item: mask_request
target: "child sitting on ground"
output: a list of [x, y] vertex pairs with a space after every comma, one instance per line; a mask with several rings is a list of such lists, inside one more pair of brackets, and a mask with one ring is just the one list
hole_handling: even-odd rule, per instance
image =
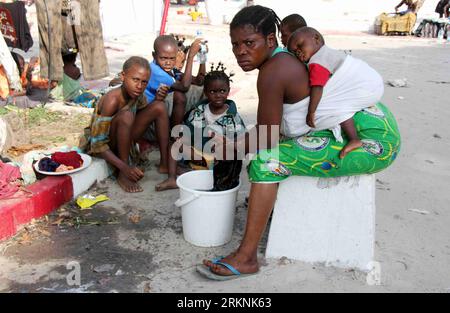
[[291, 14], [283, 19], [281, 22], [280, 30], [282, 43], [286, 48], [287, 46], [288, 40], [292, 33], [296, 31], [296, 30], [300, 28], [308, 25], [302, 16], [298, 14]]
[[[235, 138], [237, 135], [245, 133], [246, 129], [242, 119], [238, 113], [236, 105], [232, 100], [228, 99], [230, 91], [230, 79], [234, 74], [227, 75], [225, 72], [226, 68], [220, 62], [217, 67], [212, 66], [210, 72], [205, 76], [204, 87], [204, 93], [207, 99], [202, 101], [192, 110], [186, 114], [184, 125], [189, 131], [191, 137], [185, 138], [186, 134], [182, 137], [190, 142], [186, 145], [190, 147], [190, 151], [183, 151], [184, 156], [193, 160], [195, 155], [208, 159], [207, 153], [212, 151], [204, 151], [206, 145], [211, 139], [210, 132]], [[161, 191], [178, 188], [176, 182], [176, 161], [177, 157], [171, 154], [169, 164], [169, 176], [167, 180], [156, 186], [156, 191]], [[200, 138], [197, 138], [196, 134], [201, 134]], [[187, 144], [184, 139], [182, 143]]]
[[51, 94], [52, 98], [59, 101], [64, 101], [67, 105], [91, 108], [95, 107], [96, 103], [105, 92], [104, 90], [90, 90], [82, 86], [80, 81], [81, 75], [80, 68], [76, 65], [77, 53], [70, 51], [66, 51], [62, 53], [63, 67], [63, 80], [59, 82], [57, 86], [51, 90]]
[[[330, 78], [341, 66], [344, 62], [347, 56], [344, 52], [332, 49], [325, 45], [324, 38], [316, 29], [309, 27], [302, 27], [294, 32], [289, 39], [288, 44], [288, 50], [292, 53], [302, 62], [308, 64], [309, 70], [310, 88], [311, 86], [310, 99], [306, 121], [307, 125], [312, 128], [315, 128], [315, 112], [322, 98], [324, 87]], [[339, 124], [347, 136], [349, 141], [339, 154], [342, 159], [350, 152], [362, 146], [362, 142], [358, 136], [355, 128], [353, 118], [351, 118]], [[368, 108], [376, 103], [367, 103]]]
[[131, 57], [124, 63], [121, 75], [122, 85], [110, 91], [100, 98], [93, 115], [90, 127], [85, 130], [86, 143], [81, 147], [90, 154], [103, 158], [118, 171], [118, 183], [124, 191], [132, 193], [144, 191], [138, 183], [144, 176], [143, 171], [136, 166], [137, 153], [135, 143], [142, 135], [150, 123], [156, 121], [160, 148], [161, 166], [167, 168], [169, 135], [169, 123], [165, 106], [163, 102], [168, 91], [167, 87], [159, 88], [152, 103], [148, 105], [144, 92], [149, 80], [151, 72], [148, 61], [140, 57]]
[[153, 55], [154, 61], [150, 63], [152, 74], [148, 85], [145, 91], [145, 94], [149, 103], [153, 101], [158, 89], [162, 85], [167, 85], [170, 89], [169, 93], [174, 92], [173, 99], [173, 107], [170, 118], [171, 127], [182, 123], [186, 108], [186, 97], [185, 93], [189, 91], [192, 81], [192, 71], [194, 58], [200, 50], [201, 39], [196, 39], [191, 46], [188, 53], [185, 72], [183, 75], [179, 70], [174, 70], [176, 63], [178, 51], [178, 44], [174, 37], [169, 35], [158, 36], [154, 43], [154, 50]]

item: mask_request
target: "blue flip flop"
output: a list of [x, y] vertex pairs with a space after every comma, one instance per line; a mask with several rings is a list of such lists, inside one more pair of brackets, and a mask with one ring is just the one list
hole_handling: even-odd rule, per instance
[[214, 264], [220, 265], [230, 270], [233, 275], [219, 275], [211, 271], [210, 267], [207, 266], [203, 264], [199, 265], [197, 265], [196, 269], [198, 273], [199, 273], [203, 276], [211, 280], [220, 281], [225, 281], [232, 280], [237, 278], [241, 278], [251, 276], [256, 274], [259, 272], [248, 274], [242, 274], [232, 266], [229, 264], [222, 261], [224, 257], [223, 257], [212, 260], [213, 265]]

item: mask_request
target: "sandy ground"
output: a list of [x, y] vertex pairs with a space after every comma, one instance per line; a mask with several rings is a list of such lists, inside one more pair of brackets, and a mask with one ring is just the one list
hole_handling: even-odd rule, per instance
[[[391, 108], [398, 120], [403, 140], [402, 152], [394, 165], [377, 176], [376, 259], [381, 265], [381, 286], [368, 286], [365, 273], [287, 260], [263, 260], [266, 239], [261, 242], [260, 255], [264, 265], [259, 275], [239, 280], [221, 283], [208, 281], [199, 276], [194, 269], [201, 260], [232, 252], [237, 246], [244, 230], [246, 214], [244, 203], [249, 187], [244, 173], [243, 178], [245, 183], [239, 194], [233, 240], [223, 247], [203, 249], [192, 246], [183, 239], [180, 211], [173, 206], [178, 197], [178, 191], [154, 193], [154, 185], [165, 177], [156, 173], [157, 154], [152, 154], [149, 170], [143, 182], [144, 193], [137, 195], [124, 194], [112, 180], [100, 186], [102, 191], [110, 196], [112, 200], [96, 206], [94, 210], [80, 214], [89, 220], [116, 221], [98, 226], [83, 226], [79, 228], [45, 225], [46, 234], [19, 244], [19, 237], [0, 244], [0, 292], [231, 292], [235, 293], [260, 292], [450, 292], [450, 232], [449, 189], [450, 167], [447, 162], [450, 151], [449, 119], [450, 45], [416, 38], [357, 35], [341, 36], [330, 33], [325, 36], [328, 44], [334, 48], [351, 50], [354, 56], [364, 59], [381, 73], [385, 80], [406, 78], [410, 85], [406, 88], [386, 87], [383, 101]], [[224, 61], [235, 73], [232, 96], [249, 125], [256, 120], [257, 97], [255, 86], [257, 72], [244, 73], [238, 68], [231, 52], [227, 26], [209, 26], [188, 22], [179, 17], [174, 24], [169, 25], [169, 32], [191, 35], [200, 28], [210, 43], [210, 61]], [[152, 35], [142, 34], [112, 40], [106, 44], [126, 51], [108, 50], [112, 71], [119, 70], [122, 63], [129, 55], [137, 54], [150, 57]], [[76, 260], [81, 266], [81, 287], [67, 286], [66, 277], [70, 271], [65, 265]]]

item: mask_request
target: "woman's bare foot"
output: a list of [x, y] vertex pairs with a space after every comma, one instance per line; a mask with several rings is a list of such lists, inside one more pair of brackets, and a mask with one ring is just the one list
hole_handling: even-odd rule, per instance
[[363, 144], [361, 140], [357, 139], [356, 139], [348, 142], [346, 146], [341, 150], [340, 154], [340, 158], [343, 159], [347, 154], [356, 149], [361, 147]]
[[125, 192], [132, 193], [136, 193], [143, 192], [143, 191], [142, 187], [138, 184], [129, 180], [126, 176], [121, 173], [120, 173], [118, 177], [117, 181], [119, 185]]
[[[226, 257], [219, 261], [230, 265], [242, 274], [251, 274], [255, 273], [259, 271], [259, 265], [256, 257], [250, 258], [238, 252], [235, 252]], [[218, 264], [214, 264], [211, 260], [204, 260], [203, 263], [205, 266], [209, 267], [212, 272], [218, 275], [225, 276], [229, 276], [234, 275], [230, 270], [223, 266]]]
[[174, 178], [168, 178], [168, 179], [160, 183], [161, 184], [156, 185], [155, 190], [159, 192], [172, 189], [178, 189], [178, 187], [176, 183], [176, 179]]

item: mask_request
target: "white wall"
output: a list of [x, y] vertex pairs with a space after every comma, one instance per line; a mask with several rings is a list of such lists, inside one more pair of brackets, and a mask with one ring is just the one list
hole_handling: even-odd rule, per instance
[[102, 0], [100, 3], [100, 8], [103, 30], [103, 34], [105, 38], [138, 33], [159, 33], [164, 5], [163, 4], [163, 0], [124, 0], [120, 1], [114, 0]]
[[[255, 4], [266, 6], [271, 8], [282, 18], [290, 14], [297, 13], [303, 16], [309, 25], [320, 30], [349, 31], [367, 31], [372, 30], [374, 20], [377, 15], [384, 12], [388, 13], [393, 12], [395, 7], [401, 0], [293, 0], [255, 0]], [[438, 0], [426, 0], [418, 14], [418, 18], [429, 17], [438, 17], [434, 10]]]

